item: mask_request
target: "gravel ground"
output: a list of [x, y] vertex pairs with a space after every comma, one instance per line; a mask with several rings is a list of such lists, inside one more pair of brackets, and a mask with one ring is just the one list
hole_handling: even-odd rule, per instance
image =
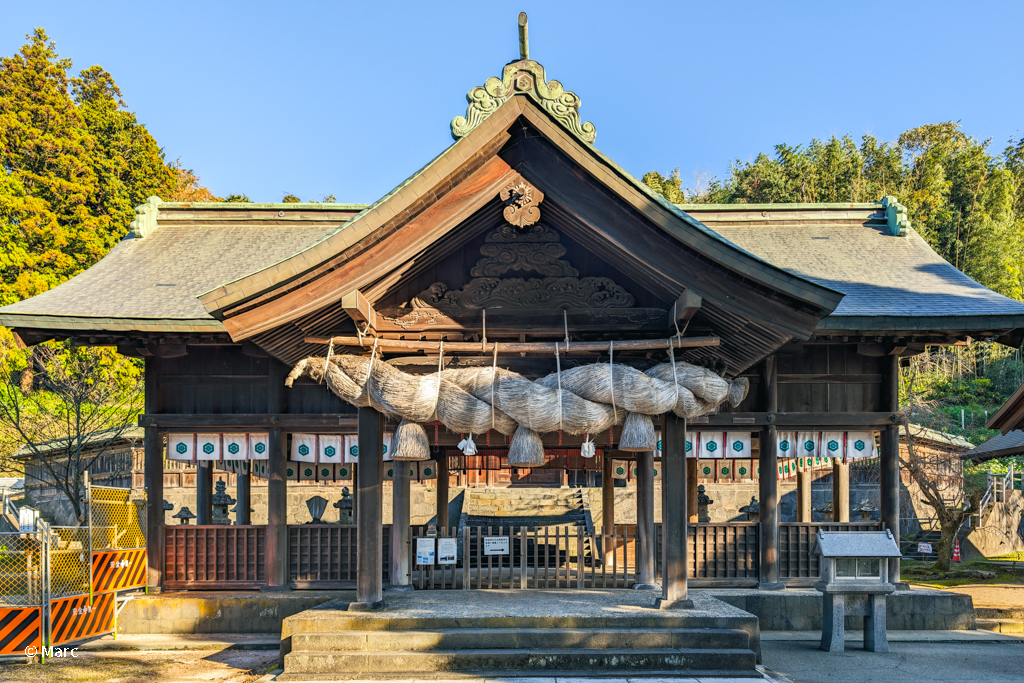
[[46, 664], [10, 663], [0, 664], [0, 681], [14, 683], [89, 683], [93, 682], [118, 683], [136, 683], [156, 681], [163, 683], [250, 683], [277, 666], [278, 654], [277, 650], [239, 650], [227, 649], [219, 651], [125, 651], [79, 652], [77, 658], [47, 660]]
[[1018, 609], [1024, 609], [1024, 585], [1016, 584], [969, 584], [952, 587], [935, 587], [940, 590], [971, 595], [975, 608]]

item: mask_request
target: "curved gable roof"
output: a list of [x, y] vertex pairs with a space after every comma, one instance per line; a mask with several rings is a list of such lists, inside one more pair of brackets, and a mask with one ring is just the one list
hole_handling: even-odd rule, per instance
[[[235, 340], [244, 339], [310, 313], [330, 303], [343, 292], [363, 286], [373, 274], [345, 268], [354, 257], [423, 216], [425, 211], [440, 201], [468, 190], [459, 183], [476, 178], [480, 182], [470, 189], [481, 192], [490, 187], [486, 200], [496, 195], [502, 162], [496, 154], [510, 137], [509, 129], [521, 117], [537, 127], [546, 139], [653, 226], [680, 243], [702, 254], [711, 262], [769, 290], [782, 294], [819, 318], [837, 307], [843, 293], [778, 267], [741, 248], [673, 206], [584, 141], [525, 96], [514, 96], [507, 100], [476, 127], [390, 193], [353, 218], [345, 227], [273, 266], [222, 285], [199, 297], [209, 313], [221, 319]], [[477, 177], [490, 164], [490, 175]], [[378, 270], [387, 266], [379, 260], [373, 264]], [[503, 170], [512, 173], [512, 168], [505, 163]], [[396, 251], [408, 245], [395, 243]]]

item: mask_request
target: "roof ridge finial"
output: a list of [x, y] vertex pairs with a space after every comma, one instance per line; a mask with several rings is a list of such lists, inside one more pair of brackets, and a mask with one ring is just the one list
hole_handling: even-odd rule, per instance
[[520, 12], [518, 16], [519, 45], [520, 57], [521, 60], [529, 60], [528, 28], [528, 18], [526, 12]]

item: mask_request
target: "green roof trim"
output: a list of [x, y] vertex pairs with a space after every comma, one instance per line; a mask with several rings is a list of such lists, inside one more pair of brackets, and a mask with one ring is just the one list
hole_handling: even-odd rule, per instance
[[872, 203], [766, 203], [750, 204], [746, 203], [708, 204], [700, 203], [696, 204], [682, 203], [673, 205], [683, 211], [720, 211], [795, 210], [840, 210], [844, 209], [867, 210], [872, 209], [876, 210], [884, 208], [882, 201]]

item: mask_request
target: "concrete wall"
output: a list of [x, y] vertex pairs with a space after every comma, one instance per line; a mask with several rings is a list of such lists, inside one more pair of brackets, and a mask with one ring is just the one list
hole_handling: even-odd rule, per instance
[[964, 560], [1001, 556], [1008, 553], [1024, 551], [1024, 494], [1020, 491], [1005, 491], [1005, 502], [989, 502], [980, 525], [972, 528], [961, 544], [961, 551]]
[[304, 591], [288, 593], [255, 593], [236, 591], [214, 593], [192, 592], [139, 597], [128, 602], [117, 618], [117, 632], [123, 634], [243, 633], [267, 633], [280, 634], [282, 622], [284, 618], [339, 597], [348, 600], [354, 600], [354, 591]]
[[[822, 594], [812, 590], [760, 591], [752, 590], [707, 589], [708, 593], [725, 602], [756, 615], [761, 631], [820, 631], [822, 627]], [[891, 594], [887, 599], [886, 612], [887, 628], [891, 630], [974, 630], [976, 626], [973, 602], [970, 595], [930, 590], [913, 590]], [[863, 630], [863, 617], [846, 617], [846, 629]]]

